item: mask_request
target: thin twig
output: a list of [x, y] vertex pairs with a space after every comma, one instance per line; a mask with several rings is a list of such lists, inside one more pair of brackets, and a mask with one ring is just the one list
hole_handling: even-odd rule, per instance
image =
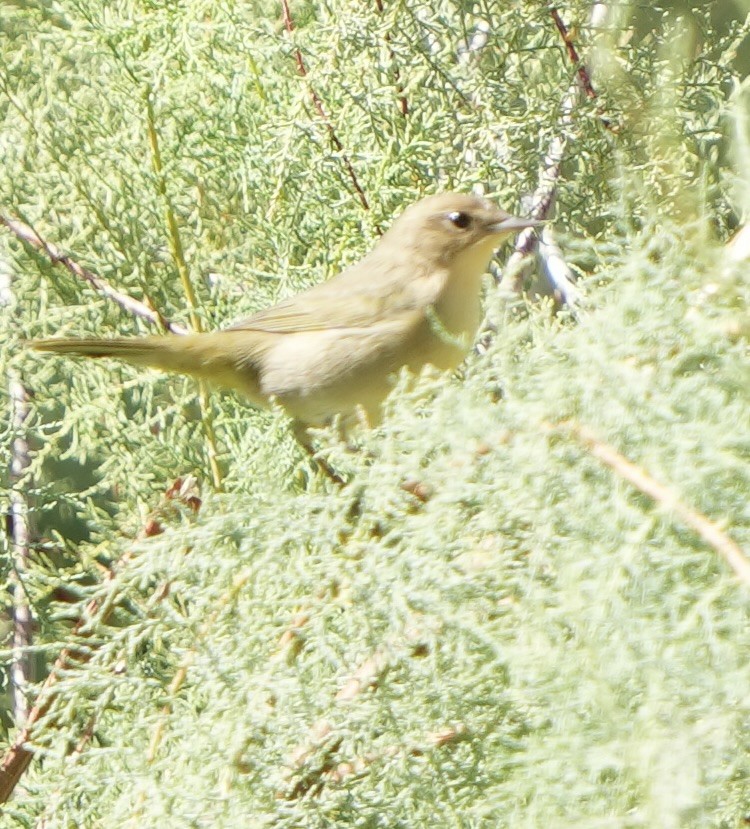
[[592, 100], [598, 98], [592, 84], [587, 70], [585, 66], [581, 61], [576, 48], [569, 33], [556, 8], [550, 8], [550, 13], [561, 36], [565, 45], [569, 57], [571, 61], [577, 68], [577, 73], [582, 87], [586, 95]]
[[[321, 100], [314, 89], [310, 85], [310, 93], [314, 106], [325, 125], [332, 143], [337, 151], [341, 154], [341, 158], [351, 181], [358, 195], [360, 202], [365, 210], [370, 210], [369, 203], [362, 187], [359, 182], [349, 156], [344, 152], [344, 148], [323, 105]], [[295, 27], [292, 18], [288, 0], [281, 0], [283, 22], [287, 32], [291, 36]], [[294, 51], [296, 64], [301, 77], [307, 78], [308, 74], [300, 48], [295, 46]]]
[[[587, 97], [591, 100], [598, 100], [598, 95], [593, 86], [587, 67], [581, 60], [575, 45], [567, 28], [561, 18], [557, 9], [553, 7], [549, 11], [565, 45], [569, 58], [576, 68], [576, 72], [580, 85]], [[603, 114], [602, 109], [597, 109], [600, 121], [605, 128], [616, 134], [619, 130], [619, 126]], [[592, 19], [596, 13], [596, 6], [592, 11]]]
[[335, 695], [334, 699], [338, 702], [349, 702], [368, 688], [376, 687], [381, 677], [390, 665], [392, 659], [386, 648], [379, 648], [361, 664], [357, 668]]
[[571, 422], [565, 422], [552, 427], [556, 431], [561, 431], [572, 435], [589, 450], [593, 456], [608, 466], [637, 489], [665, 508], [672, 511], [708, 545], [723, 558], [741, 581], [750, 587], [750, 561], [738, 544], [727, 535], [718, 524], [683, 502], [674, 491], [654, 479], [644, 470], [637, 466], [614, 448], [598, 439], [587, 427]]
[[[530, 214], [533, 218], [543, 220], [549, 218], [554, 205], [557, 186], [561, 171], [567, 140], [563, 132], [572, 124], [572, 115], [579, 92], [578, 84], [574, 82], [569, 89], [561, 107], [561, 133], [551, 138], [539, 177], [539, 183], [532, 199]], [[545, 249], [539, 246], [539, 237], [530, 227], [518, 234], [514, 252], [509, 258], [504, 270], [500, 284], [502, 291], [506, 293], [519, 294], [523, 292], [527, 274], [528, 257], [537, 251], [544, 255]], [[571, 292], [561, 294], [560, 302], [574, 304]], [[572, 287], [572, 278], [567, 281]]]
[[[553, 209], [567, 143], [566, 133], [571, 126], [581, 90], [591, 99], [597, 99], [588, 71], [581, 60], [571, 37], [557, 10], [554, 6], [549, 12], [565, 44], [568, 55], [576, 67], [576, 80], [569, 87], [561, 107], [560, 131], [549, 143], [540, 177], [540, 181], [532, 200], [530, 214], [537, 219], [548, 219]], [[507, 294], [522, 294], [528, 271], [528, 256], [537, 251], [545, 261], [547, 276], [554, 274], [553, 293], [558, 302], [573, 308], [580, 302], [580, 293], [576, 290], [571, 272], [556, 246], [539, 245], [539, 239], [532, 229], [525, 229], [518, 237], [514, 252], [506, 265], [501, 282], [501, 289]], [[604, 126], [615, 131], [611, 122], [599, 114]], [[546, 259], [554, 255], [554, 262], [550, 264]]]
[[29, 683], [33, 681], [31, 659], [29, 652], [32, 642], [32, 619], [29, 601], [24, 584], [28, 564], [31, 535], [28, 504], [23, 486], [30, 464], [29, 446], [25, 434], [25, 425], [30, 413], [28, 393], [16, 375], [10, 374], [8, 381], [8, 390], [11, 403], [11, 420], [14, 433], [11, 448], [9, 507], [8, 527], [13, 553], [13, 567], [11, 576], [13, 603], [13, 660], [11, 670], [14, 716], [15, 723], [20, 726], [24, 724], [28, 715], [27, 695]]
[[[342, 743], [342, 738], [336, 733], [332, 724], [327, 719], [319, 719], [308, 728], [307, 736], [291, 752], [284, 776], [287, 784], [278, 796], [288, 800], [294, 800], [308, 793], [319, 794], [327, 780], [335, 780], [339, 769], [348, 768], [348, 764], [337, 763], [335, 756]], [[357, 667], [334, 696], [334, 702], [340, 704], [351, 703], [366, 690], [375, 689], [392, 662], [392, 657], [387, 646], [383, 645], [377, 649]]]
[[310, 794], [318, 796], [326, 785], [340, 785], [355, 776], [360, 776], [376, 764], [399, 757], [422, 757], [435, 750], [454, 745], [472, 736], [463, 723], [447, 726], [439, 730], [425, 733], [422, 739], [403, 746], [392, 745], [378, 751], [348, 759], [337, 759], [335, 755], [339, 752], [344, 738], [335, 731], [333, 725], [323, 718], [311, 727], [306, 742], [297, 746], [290, 756], [284, 776], [288, 786], [278, 792], [277, 796], [286, 800], [295, 800]]
[[197, 298], [191, 281], [176, 217], [169, 196], [163, 167], [155, 118], [152, 90], [148, 87], [144, 95], [146, 105], [147, 129], [153, 170], [158, 191], [163, 203], [170, 247], [187, 302], [191, 325], [194, 332], [202, 332], [202, 325], [201, 320], [197, 312], [198, 306]]
[[61, 264], [73, 275], [85, 281], [106, 298], [111, 299], [130, 314], [162, 327], [176, 334], [187, 334], [187, 329], [166, 319], [156, 311], [134, 298], [114, 288], [103, 279], [78, 263], [66, 254], [62, 253], [58, 247], [42, 239], [29, 225], [0, 213], [0, 223], [6, 227], [24, 243], [44, 253], [53, 264]]
[[[114, 301], [122, 308], [133, 315], [158, 325], [172, 333], [183, 335], [188, 333], [188, 329], [167, 319], [162, 315], [142, 302], [114, 288], [101, 278], [59, 250], [55, 245], [44, 240], [28, 225], [0, 213], [0, 223], [4, 225], [23, 242], [45, 253], [53, 264], [62, 264], [69, 272], [85, 281], [105, 297]], [[218, 463], [217, 441], [210, 417], [206, 414], [209, 408], [208, 393], [203, 382], [199, 382], [201, 410], [203, 414], [202, 421], [207, 443], [207, 454], [213, 482], [218, 492], [222, 490], [222, 478]], [[173, 212], [168, 207], [166, 212], [173, 254], [182, 254], [182, 249], [178, 233], [175, 238], [176, 224]], [[187, 286], [186, 293], [188, 297], [191, 324], [200, 326], [200, 319], [195, 312], [195, 297], [189, 279], [183, 279], [183, 286]], [[177, 256], [178, 268], [182, 279], [184, 270], [179, 265], [180, 260], [186, 269], [184, 257]]]
[[421, 741], [416, 741], [404, 747], [390, 746], [380, 751], [340, 762], [324, 776], [334, 785], [340, 785], [351, 777], [364, 774], [368, 768], [379, 762], [393, 759], [399, 756], [406, 757], [422, 757], [432, 750], [454, 745], [471, 737], [470, 732], [462, 722], [455, 725], [446, 726], [438, 731], [426, 732]]
[[[202, 332], [201, 318], [198, 313], [198, 303], [185, 257], [177, 219], [170, 199], [163, 167], [155, 115], [152, 90], [147, 88], [145, 95], [148, 134], [152, 165], [159, 193], [164, 205], [164, 213], [172, 256], [176, 266], [187, 302], [192, 327], [195, 332]], [[206, 440], [207, 456], [214, 486], [217, 491], [223, 490], [221, 471], [218, 462], [218, 444], [211, 417], [209, 395], [205, 382], [201, 379], [199, 383], [199, 401], [201, 412], [201, 422]]]
[[[393, 67], [393, 73], [398, 97], [399, 107], [402, 116], [405, 117], [409, 114], [409, 108], [408, 101], [405, 95], [404, 87], [400, 79], [400, 71], [396, 63], [395, 54], [390, 44], [390, 37], [387, 32], [383, 38], [388, 47], [388, 52], [389, 58]], [[375, 6], [380, 14], [384, 13], [384, 6], [382, 0], [375, 0]]]

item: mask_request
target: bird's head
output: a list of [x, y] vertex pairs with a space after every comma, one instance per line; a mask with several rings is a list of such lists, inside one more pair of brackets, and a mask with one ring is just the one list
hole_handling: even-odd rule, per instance
[[395, 222], [383, 238], [383, 243], [403, 246], [432, 260], [447, 263], [472, 249], [486, 250], [488, 257], [491, 250], [499, 246], [504, 239], [524, 228], [538, 226], [541, 222], [531, 219], [524, 219], [513, 216], [500, 209], [487, 199], [470, 194], [445, 193], [425, 198], [407, 208]]

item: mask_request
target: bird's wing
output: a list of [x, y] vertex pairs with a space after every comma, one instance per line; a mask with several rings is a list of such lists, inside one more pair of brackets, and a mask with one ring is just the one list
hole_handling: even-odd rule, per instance
[[396, 284], [387, 279], [373, 280], [369, 278], [367, 263], [363, 261], [327, 282], [320, 284], [278, 304], [232, 324], [227, 330], [251, 330], [282, 334], [325, 329], [364, 328], [376, 325], [386, 317], [390, 319], [417, 310], [411, 296]]

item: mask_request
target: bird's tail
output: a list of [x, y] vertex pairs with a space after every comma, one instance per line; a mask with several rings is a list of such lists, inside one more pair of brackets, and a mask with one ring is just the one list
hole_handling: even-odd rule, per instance
[[32, 340], [27, 344], [35, 350], [62, 355], [81, 356], [92, 358], [114, 358], [136, 366], [155, 368], [164, 371], [190, 375], [204, 379], [221, 386], [240, 390], [252, 398], [258, 397], [258, 360], [262, 351], [262, 340], [256, 341], [245, 332], [221, 331], [205, 334], [150, 336], [133, 338], [92, 339], [71, 339], [59, 338]]

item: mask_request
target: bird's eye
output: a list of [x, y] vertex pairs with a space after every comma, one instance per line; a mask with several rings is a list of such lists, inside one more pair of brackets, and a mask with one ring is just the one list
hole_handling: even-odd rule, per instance
[[471, 224], [471, 216], [465, 212], [455, 211], [448, 214], [447, 218], [454, 226], [460, 229], [465, 229]]

